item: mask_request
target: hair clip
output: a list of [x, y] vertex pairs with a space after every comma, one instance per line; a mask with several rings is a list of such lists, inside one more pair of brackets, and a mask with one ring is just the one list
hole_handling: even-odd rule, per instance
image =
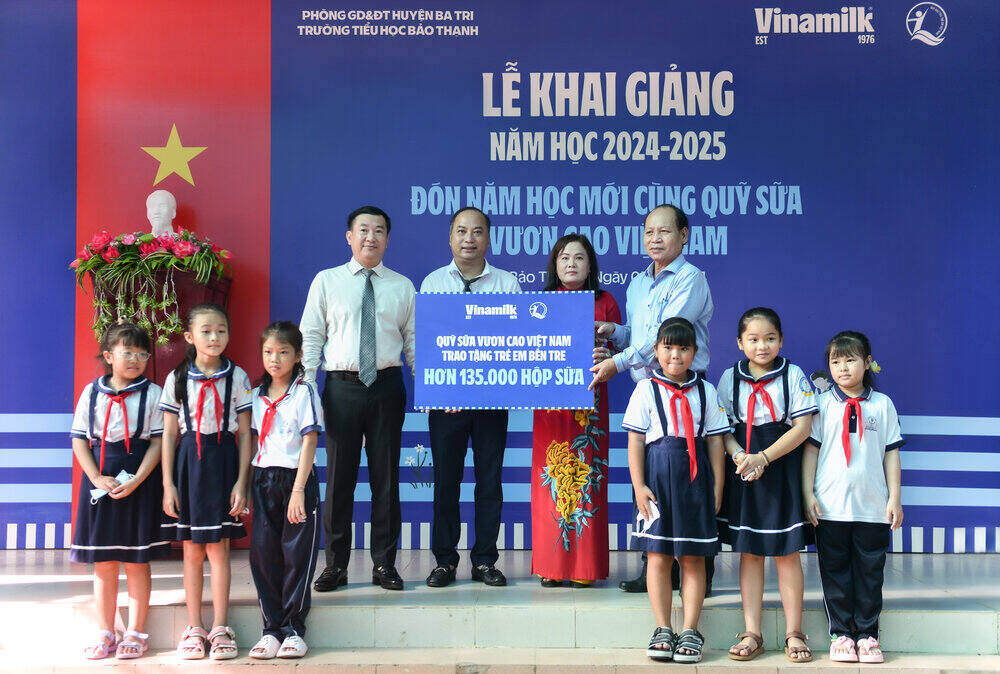
[[870, 366], [871, 371], [875, 374], [879, 374], [880, 373], [882, 368], [881, 367], [875, 360], [872, 360]]

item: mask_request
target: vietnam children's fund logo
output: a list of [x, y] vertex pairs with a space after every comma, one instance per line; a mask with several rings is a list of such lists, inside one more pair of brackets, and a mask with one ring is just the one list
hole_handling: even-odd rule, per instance
[[938, 46], [943, 40], [948, 24], [947, 15], [941, 6], [932, 2], [920, 2], [912, 7], [906, 15], [906, 28], [911, 37], [911, 41], [917, 40], [931, 46]]

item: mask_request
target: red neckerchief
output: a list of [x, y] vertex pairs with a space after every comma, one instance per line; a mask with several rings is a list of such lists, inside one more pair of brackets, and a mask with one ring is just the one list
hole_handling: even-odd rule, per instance
[[[674, 405], [675, 401], [680, 401], [684, 435], [686, 440], [689, 462], [690, 480], [693, 482], [697, 474], [697, 468], [693, 416], [690, 404], [684, 392], [687, 389], [678, 389], [653, 377], [653, 381], [669, 391], [671, 395], [668, 405], [671, 423], [678, 432], [681, 427], [678, 423], [677, 413]], [[665, 436], [668, 429], [663, 429]], [[675, 437], [681, 437], [679, 433]]]
[[201, 450], [202, 446], [200, 429], [203, 413], [203, 405], [206, 395], [207, 389], [211, 389], [214, 395], [215, 407], [215, 413], [217, 425], [217, 442], [221, 442], [221, 433], [223, 410], [223, 404], [220, 396], [215, 386], [215, 380], [210, 378], [201, 381], [201, 387], [198, 394], [196, 418], [196, 441], [199, 461], [201, 458]]
[[130, 454], [130, 436], [128, 422], [127, 409], [124, 401], [132, 392], [131, 391], [114, 395], [108, 395], [109, 401], [104, 421], [101, 440], [100, 463], [99, 470], [103, 472], [106, 438], [110, 416], [113, 405], [117, 403], [120, 407], [122, 412], [124, 427], [124, 440], [126, 448], [126, 452]]
[[749, 453], [756, 401], [758, 393], [767, 407], [773, 421], [776, 421], [776, 415], [772, 400], [764, 387], [775, 378], [755, 382], [747, 381], [752, 388], [748, 398], [746, 426], [747, 424], [745, 451]]
[[261, 399], [267, 406], [261, 424], [259, 435], [259, 449], [258, 454], [255, 460], [259, 460], [264, 450], [264, 446], [265, 440], [271, 428], [276, 412], [277, 405], [291, 394], [291, 386], [283, 395], [272, 403], [267, 396], [261, 395]]
[[863, 439], [864, 427], [862, 419], [862, 414], [860, 402], [863, 398], [856, 397], [844, 399], [845, 407], [842, 426], [842, 443], [847, 464], [849, 467], [851, 458], [851, 447], [849, 423], [852, 410], [854, 411], [857, 421], [857, 425], [859, 440]]

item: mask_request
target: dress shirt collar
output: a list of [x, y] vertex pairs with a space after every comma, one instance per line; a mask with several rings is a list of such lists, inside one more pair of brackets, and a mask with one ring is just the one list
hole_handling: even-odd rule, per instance
[[735, 372], [736, 376], [740, 379], [753, 383], [758, 381], [770, 379], [779, 375], [788, 367], [788, 361], [786, 358], [778, 356], [775, 360], [770, 371], [763, 374], [757, 378], [753, 377], [750, 373], [749, 364], [749, 359], [744, 359], [739, 362]]
[[[685, 255], [681, 254], [663, 269], [657, 277], [662, 275], [666, 272], [677, 274], [686, 262]], [[646, 268], [645, 273], [648, 277], [652, 278], [654, 277], [653, 270], [654, 272], [655, 263], [650, 263], [648, 267]]]
[[[447, 268], [448, 273], [452, 274], [464, 279], [464, 278], [454, 259], [453, 259]], [[477, 278], [484, 278], [490, 275], [494, 271], [488, 261], [484, 260], [484, 267], [481, 273]]]
[[234, 366], [231, 361], [220, 355], [220, 369], [210, 375], [205, 374], [192, 362], [189, 368], [188, 375], [188, 380], [196, 380], [219, 379], [228, 375]]
[[[836, 399], [841, 402], [846, 400], [850, 397], [836, 384], [834, 384], [831, 389], [833, 392]], [[872, 391], [871, 387], [865, 386], [863, 392], [858, 397], [859, 399], [866, 400], [870, 398]]]
[[143, 376], [136, 378], [133, 382], [116, 392], [110, 385], [111, 379], [111, 375], [106, 375], [96, 379], [95, 384], [99, 391], [110, 396], [128, 392], [141, 390], [150, 384], [149, 380]]
[[[294, 391], [295, 387], [303, 380], [303, 374], [295, 376], [283, 395], [286, 395]], [[272, 402], [268, 394], [267, 388], [264, 382], [262, 382], [258, 387], [258, 392], [260, 397]]]
[[669, 378], [663, 373], [661, 368], [657, 368], [651, 372], [651, 378], [659, 382], [664, 385], [677, 390], [685, 390], [696, 384], [699, 378], [698, 373], [691, 370], [687, 372], [687, 378], [685, 382], [680, 385]]
[[[352, 275], [357, 275], [365, 267], [362, 265], [352, 256], [352, 257], [348, 264], [348, 269]], [[387, 269], [381, 261], [380, 261], [378, 265], [372, 269], [376, 276], [382, 277]]]

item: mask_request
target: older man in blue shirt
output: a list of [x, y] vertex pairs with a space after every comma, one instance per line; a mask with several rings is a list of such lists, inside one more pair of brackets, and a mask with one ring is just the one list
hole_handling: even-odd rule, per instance
[[[654, 351], [658, 327], [666, 319], [680, 316], [694, 324], [698, 349], [691, 368], [704, 375], [709, 364], [708, 323], [715, 310], [705, 273], [684, 259], [682, 251], [689, 237], [688, 220], [682, 210], [672, 205], [660, 205], [650, 211], [645, 218], [643, 238], [645, 249], [652, 260], [651, 264], [631, 281], [626, 293], [626, 325], [598, 322], [595, 326], [597, 338], [608, 338], [619, 352], [612, 357], [604, 348], [595, 349], [594, 379], [591, 387], [611, 379], [618, 373], [628, 370], [636, 382], [649, 377], [657, 365]], [[645, 591], [645, 563], [638, 579], [621, 583], [621, 588], [626, 591]], [[706, 558], [706, 594], [710, 593], [714, 566], [713, 558]]]
[[[620, 372], [628, 370], [635, 381], [647, 378], [656, 365], [654, 350], [657, 331], [663, 320], [678, 316], [688, 319], [695, 327], [698, 350], [691, 368], [704, 374], [709, 364], [708, 323], [715, 310], [705, 273], [687, 261], [682, 254], [683, 246], [687, 243], [689, 228], [684, 212], [672, 205], [661, 205], [649, 212], [644, 222], [644, 243], [647, 254], [652, 258], [651, 264], [631, 281], [626, 293], [626, 324], [598, 323], [596, 327], [598, 336], [608, 338], [620, 352], [594, 365], [595, 384], [607, 381]], [[598, 349], [596, 356], [607, 355]]]

